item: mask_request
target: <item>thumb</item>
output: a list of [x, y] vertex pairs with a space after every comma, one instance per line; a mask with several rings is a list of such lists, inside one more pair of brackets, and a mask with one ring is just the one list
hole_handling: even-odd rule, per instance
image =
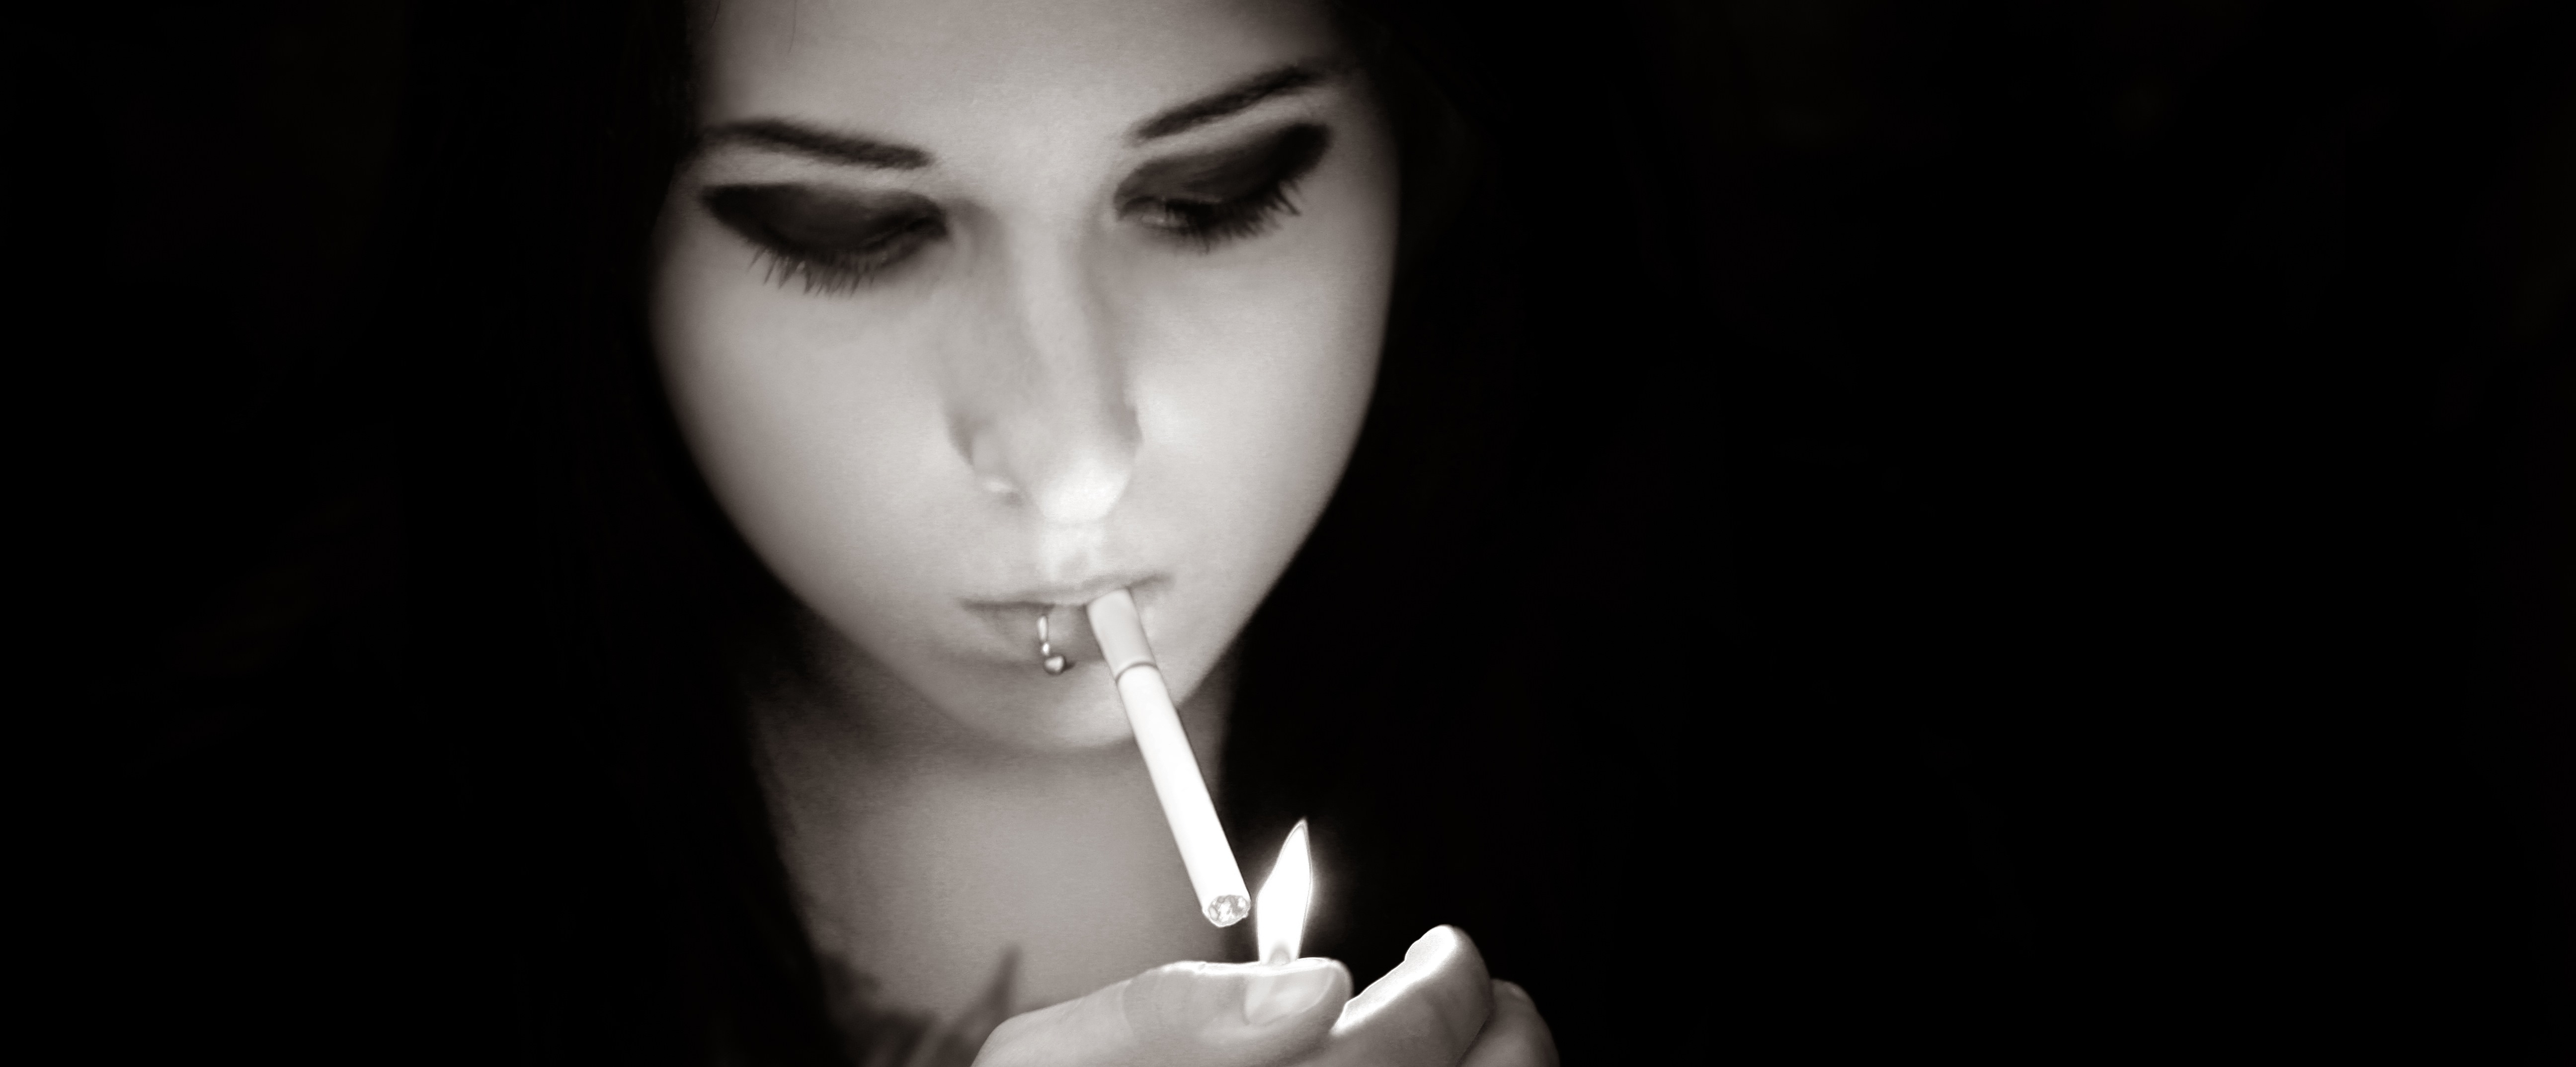
[[1344, 1006], [1332, 1035], [1333, 1046], [1330, 1064], [1457, 1064], [1476, 1041], [1493, 1011], [1493, 985], [1474, 942], [1454, 926], [1440, 926], [1425, 934], [1408, 949], [1405, 960]]
[[1080, 998], [1012, 1017], [991, 1033], [976, 1061], [979, 1067], [1084, 1067], [1137, 1064], [1200, 1067], [1250, 1066], [1280, 1062], [1321, 1044], [1353, 984], [1347, 971], [1338, 961], [1311, 958], [1280, 966], [1186, 962], [1164, 965]]

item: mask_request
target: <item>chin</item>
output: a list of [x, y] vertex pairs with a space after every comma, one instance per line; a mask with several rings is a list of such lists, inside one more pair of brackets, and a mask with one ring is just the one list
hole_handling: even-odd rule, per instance
[[1017, 699], [1004, 699], [972, 710], [948, 709], [950, 714], [978, 734], [999, 742], [1024, 749], [1057, 751], [1098, 749], [1128, 743], [1133, 736], [1113, 685], [1102, 668], [1095, 665], [1086, 670], [1078, 668], [1062, 676], [1046, 678], [1042, 689], [1014, 694]]

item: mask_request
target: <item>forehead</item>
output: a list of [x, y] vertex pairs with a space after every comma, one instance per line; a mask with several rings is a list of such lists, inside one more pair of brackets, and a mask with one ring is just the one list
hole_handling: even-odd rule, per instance
[[702, 42], [701, 121], [714, 123], [766, 118], [806, 119], [941, 150], [963, 141], [1008, 135], [1025, 145], [1030, 134], [1087, 138], [1120, 133], [1146, 115], [1260, 70], [1332, 53], [1336, 44], [1324, 3], [1289, 0], [715, 0]]

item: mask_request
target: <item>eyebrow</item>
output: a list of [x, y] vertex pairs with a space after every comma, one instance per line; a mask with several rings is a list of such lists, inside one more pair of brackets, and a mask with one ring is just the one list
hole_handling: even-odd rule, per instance
[[1307, 62], [1284, 65], [1249, 77], [1215, 93], [1178, 105], [1138, 124], [1130, 133], [1130, 143], [1140, 143], [1171, 136], [1232, 116], [1268, 99], [1294, 94], [1322, 84], [1337, 71], [1320, 63]]
[[722, 145], [739, 144], [851, 166], [895, 170], [916, 170], [930, 167], [934, 156], [921, 149], [843, 132], [835, 132], [781, 119], [758, 119], [724, 124], [702, 132], [700, 139], [701, 150]]
[[[894, 170], [920, 170], [932, 165], [935, 156], [922, 149], [781, 119], [754, 119], [723, 124], [700, 132], [698, 152], [727, 145], [743, 145], [847, 166]], [[1272, 98], [1293, 95], [1322, 84], [1338, 71], [1319, 62], [1290, 63], [1251, 76], [1218, 91], [1164, 111], [1138, 124], [1130, 133], [1130, 143], [1140, 143], [1172, 136], [1224, 119]]]

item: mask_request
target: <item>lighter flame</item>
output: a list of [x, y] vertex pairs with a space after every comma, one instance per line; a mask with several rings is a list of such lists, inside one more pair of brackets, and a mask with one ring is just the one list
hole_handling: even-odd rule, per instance
[[1261, 962], [1271, 965], [1285, 964], [1299, 958], [1303, 930], [1313, 895], [1314, 883], [1309, 853], [1307, 823], [1301, 819], [1287, 836], [1272, 871], [1259, 892], [1255, 916]]

